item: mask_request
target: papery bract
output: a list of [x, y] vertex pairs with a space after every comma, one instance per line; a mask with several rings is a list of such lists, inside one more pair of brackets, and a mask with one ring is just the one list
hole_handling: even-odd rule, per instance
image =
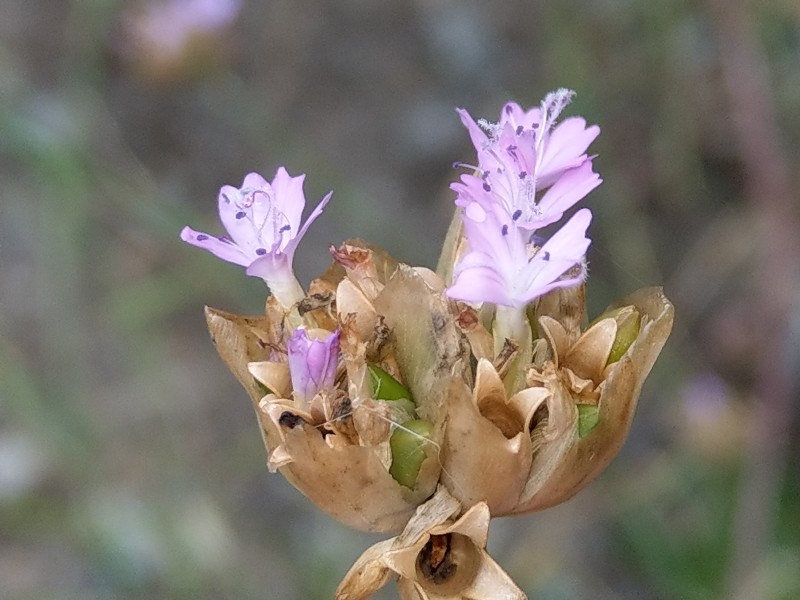
[[366, 600], [387, 583], [392, 576], [396, 577], [400, 597], [404, 599], [427, 600], [494, 600], [525, 600], [526, 596], [486, 551], [491, 513], [485, 502], [478, 502], [468, 508], [464, 507], [441, 486], [434, 495], [417, 509], [400, 535], [376, 544], [366, 550], [349, 571], [336, 591], [335, 600]]

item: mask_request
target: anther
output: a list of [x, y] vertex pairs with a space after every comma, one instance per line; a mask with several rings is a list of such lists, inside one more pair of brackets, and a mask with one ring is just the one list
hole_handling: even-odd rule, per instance
[[529, 240], [529, 244], [530, 242], [536, 246], [541, 247], [545, 242], [546, 241], [544, 237], [540, 235], [536, 234], [532, 234]]

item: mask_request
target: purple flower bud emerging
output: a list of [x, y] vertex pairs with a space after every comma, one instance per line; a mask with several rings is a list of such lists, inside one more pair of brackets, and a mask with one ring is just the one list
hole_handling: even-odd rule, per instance
[[308, 337], [308, 331], [301, 326], [294, 331], [287, 345], [289, 366], [295, 402], [306, 405], [321, 391], [332, 388], [335, 380], [339, 356], [339, 341], [340, 333], [338, 329], [323, 339], [313, 339]]

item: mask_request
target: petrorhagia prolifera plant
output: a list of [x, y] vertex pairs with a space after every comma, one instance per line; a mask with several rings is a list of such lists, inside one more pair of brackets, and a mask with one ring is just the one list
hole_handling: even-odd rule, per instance
[[574, 93], [561, 88], [547, 95], [539, 106], [526, 110], [511, 101], [502, 108], [498, 122], [473, 119], [465, 109], [458, 112], [476, 150], [475, 164], [455, 163], [464, 172], [454, 185], [456, 211], [436, 271], [399, 262], [381, 248], [355, 239], [330, 249], [334, 264], [304, 290], [294, 275], [291, 262], [298, 242], [332, 197], [328, 193], [302, 225], [304, 175], [293, 177], [281, 166], [271, 183], [256, 173], [247, 175], [241, 188], [224, 186], [219, 193], [219, 213], [228, 235], [217, 237], [185, 228], [181, 238], [264, 279], [271, 291], [263, 315], [243, 316], [206, 308], [206, 317], [217, 351], [252, 398], [268, 455], [269, 470], [279, 471], [319, 508], [345, 524], [362, 530], [400, 534], [367, 550], [339, 587], [337, 599], [364, 599], [394, 576], [402, 598], [525, 598], [485, 550], [489, 518], [545, 509], [569, 499], [605, 469], [625, 440], [643, 383], [671, 330], [674, 309], [658, 287], [640, 290], [619, 301], [586, 326], [585, 287], [591, 211], [584, 207], [564, 216], [601, 182], [586, 151], [600, 130], [577, 116], [558, 120]]

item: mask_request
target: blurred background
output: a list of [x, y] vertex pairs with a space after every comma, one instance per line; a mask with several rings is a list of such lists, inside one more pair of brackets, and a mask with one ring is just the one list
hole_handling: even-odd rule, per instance
[[[584, 202], [594, 210], [589, 288], [591, 313], [638, 287], [663, 284], [678, 310], [674, 332], [645, 387], [628, 443], [606, 474], [576, 498], [544, 513], [493, 522], [489, 550], [533, 599], [800, 598], [800, 442], [797, 405], [800, 333], [797, 212], [800, 135], [800, 5], [795, 1], [608, 0], [492, 3], [419, 0], [409, 2], [249, 0], [4, 0], [0, 5], [0, 597], [6, 599], [327, 599], [358, 554], [381, 537], [354, 532], [325, 517], [278, 475], [269, 475], [251, 403], [218, 358], [205, 332], [203, 305], [250, 314], [263, 309], [264, 283], [178, 240], [183, 225], [217, 233], [216, 190], [256, 169], [270, 179], [279, 165], [306, 174], [309, 204], [333, 188], [334, 200], [303, 241], [294, 263], [304, 284], [328, 265], [327, 245], [357, 236], [379, 243], [405, 262], [434, 266], [452, 209], [453, 160], [469, 160], [473, 149], [453, 109], [459, 105], [494, 121], [507, 98], [529, 107], [558, 86], [577, 90], [568, 113], [601, 125], [595, 167], [606, 181]], [[379, 597], [396, 597], [391, 585]]]

